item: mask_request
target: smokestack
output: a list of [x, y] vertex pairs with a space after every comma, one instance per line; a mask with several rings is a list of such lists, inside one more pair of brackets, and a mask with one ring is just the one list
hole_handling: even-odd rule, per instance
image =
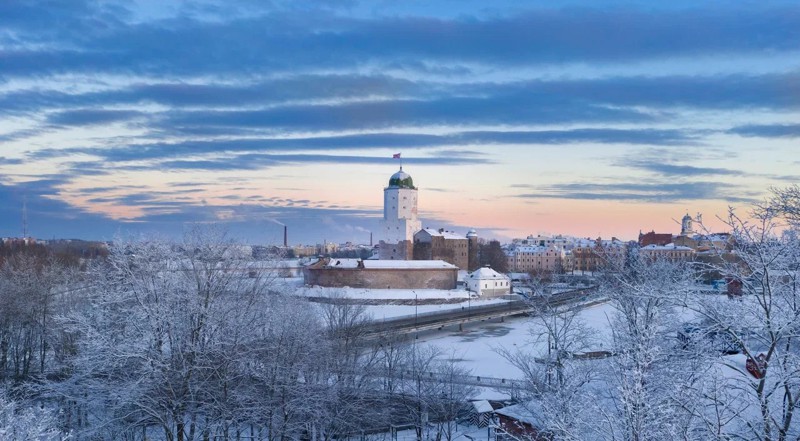
[[284, 247], [287, 248], [288, 248], [288, 228], [285, 224], [284, 226]]
[[23, 239], [28, 237], [28, 221], [27, 202], [27, 198], [25, 194], [23, 197], [22, 217], [22, 221]]
[[373, 234], [374, 233], [370, 232], [370, 242], [369, 244], [371, 248], [373, 245]]

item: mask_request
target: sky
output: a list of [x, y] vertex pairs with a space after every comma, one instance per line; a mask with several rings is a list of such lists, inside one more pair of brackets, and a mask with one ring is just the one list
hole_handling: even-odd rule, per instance
[[800, 7], [796, 1], [575, 1], [373, 0], [107, 1], [55, 0], [0, 2], [0, 236], [22, 236], [24, 204], [27, 208], [27, 230], [32, 237], [110, 240], [121, 234], [178, 235], [194, 223], [222, 223], [234, 237], [253, 244], [282, 243], [284, 223], [291, 243], [369, 242], [369, 231], [379, 231], [384, 188], [401, 163], [391, 155], [402, 153], [402, 165], [419, 189], [419, 212], [424, 226], [464, 232], [475, 227], [480, 237], [504, 239], [539, 234], [635, 239], [640, 231], [678, 232], [681, 216], [701, 212], [710, 229], [719, 231], [729, 206], [744, 211], [776, 188], [800, 182]]

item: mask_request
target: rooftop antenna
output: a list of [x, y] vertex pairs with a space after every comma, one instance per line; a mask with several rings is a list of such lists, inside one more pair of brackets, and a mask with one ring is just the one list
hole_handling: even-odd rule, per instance
[[28, 224], [27, 201], [27, 196], [25, 195], [23, 196], [22, 219], [22, 228], [23, 238], [27, 238], [28, 236]]

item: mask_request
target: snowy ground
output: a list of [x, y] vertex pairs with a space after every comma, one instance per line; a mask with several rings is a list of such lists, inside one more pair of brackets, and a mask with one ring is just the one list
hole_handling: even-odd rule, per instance
[[378, 321], [398, 317], [457, 309], [464, 309], [472, 307], [478, 307], [507, 301], [499, 298], [485, 299], [481, 298], [465, 290], [407, 289], [382, 289], [342, 288], [302, 287], [293, 289], [297, 295], [305, 297], [330, 298], [341, 298], [353, 300], [365, 304], [366, 311], [374, 320]]
[[[466, 326], [462, 332], [455, 329], [428, 332], [419, 334], [417, 342], [432, 345], [440, 349], [447, 355], [451, 355], [475, 375], [498, 378], [513, 379], [521, 379], [523, 374], [495, 351], [499, 348], [520, 349], [528, 351], [542, 350], [545, 346], [533, 347], [531, 343], [531, 329], [536, 323], [532, 318], [507, 318], [505, 322], [493, 321]], [[587, 326], [592, 328], [596, 337], [596, 347], [592, 350], [601, 350], [610, 348], [610, 334], [608, 319], [612, 313], [610, 304], [601, 304], [581, 310], [580, 316]]]
[[[454, 328], [417, 334], [416, 343], [433, 345], [454, 358], [476, 375], [498, 378], [521, 379], [523, 374], [497, 353], [495, 349], [503, 347], [511, 349], [518, 348], [528, 351], [534, 351], [542, 348], [531, 347], [530, 339], [531, 326], [535, 326], [536, 320], [525, 318], [508, 318], [503, 322], [495, 321], [477, 323], [465, 326], [463, 332]], [[386, 300], [386, 304], [365, 306], [368, 313], [376, 320], [460, 308], [474, 307], [507, 301], [500, 299], [469, 298], [470, 293], [464, 290], [443, 290], [423, 289], [419, 290], [344, 288], [298, 287], [296, 291], [298, 295], [309, 297], [333, 297], [366, 300]], [[597, 344], [596, 351], [610, 348], [610, 334], [608, 322], [612, 309], [607, 303], [582, 309], [580, 316], [587, 326], [593, 329]], [[422, 304], [414, 305], [415, 300]]]

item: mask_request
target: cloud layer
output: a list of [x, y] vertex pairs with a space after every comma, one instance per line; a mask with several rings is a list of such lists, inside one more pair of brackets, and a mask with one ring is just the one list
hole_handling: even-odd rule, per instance
[[[374, 230], [381, 198], [349, 200], [347, 190], [321, 197], [299, 181], [337, 182], [332, 165], [365, 170], [393, 170], [391, 154], [402, 150], [405, 166], [427, 171], [436, 205], [425, 211], [430, 217], [461, 225], [473, 223], [500, 230], [504, 227], [478, 215], [438, 197], [455, 196], [469, 186], [468, 200], [487, 200], [510, 189], [512, 201], [597, 200], [645, 204], [668, 204], [704, 201], [746, 204], [759, 197], [765, 187], [797, 178], [779, 159], [797, 153], [786, 143], [800, 137], [800, 126], [794, 123], [800, 106], [800, 10], [790, 2], [729, 5], [598, 3], [588, 7], [562, 0], [543, 6], [474, 2], [386, 3], [381, 12], [370, 2], [187, 2], [181, 3], [61, 0], [48, 2], [4, 2], [0, 7], [0, 183], [10, 207], [27, 194], [43, 219], [87, 216], [87, 222], [107, 225], [84, 231], [111, 231], [122, 222], [162, 227], [192, 221], [255, 222], [268, 209], [296, 210], [274, 215], [293, 219], [312, 241], [316, 215], [353, 227], [333, 231]], [[1, 235], [15, 232], [14, 222], [4, 221]], [[775, 156], [753, 154], [754, 149], [776, 151]]]

